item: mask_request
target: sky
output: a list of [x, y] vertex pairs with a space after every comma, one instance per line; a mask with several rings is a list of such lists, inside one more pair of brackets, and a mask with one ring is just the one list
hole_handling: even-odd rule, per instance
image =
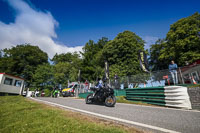
[[32, 45], [37, 45], [44, 51], [48, 53], [49, 57], [52, 58], [57, 53], [59, 54], [68, 52], [81, 51], [83, 46], [91, 39], [96, 42], [103, 37], [107, 37], [111, 40], [115, 38], [119, 33], [128, 30], [134, 32], [142, 38], [145, 42], [145, 48], [148, 49], [158, 38], [165, 38], [168, 31], [169, 31], [170, 25], [182, 18], [188, 17], [196, 12], [200, 12], [200, 0], [0, 0], [0, 49], [9, 48], [18, 44], [30, 43]]

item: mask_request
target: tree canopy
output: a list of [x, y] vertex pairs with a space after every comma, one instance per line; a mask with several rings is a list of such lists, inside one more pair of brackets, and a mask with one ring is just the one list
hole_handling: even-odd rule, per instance
[[134, 33], [130, 31], [125, 31], [123, 32], [118, 34], [117, 37], [107, 43], [103, 49], [103, 54], [108, 62], [110, 66], [110, 73], [111, 77], [113, 77], [115, 73], [119, 75], [120, 76], [134, 75], [135, 74], [140, 73], [140, 67], [138, 57], [138, 51], [140, 50], [144, 50], [144, 42], [139, 36]]
[[77, 81], [78, 79], [78, 72], [81, 66], [82, 61], [79, 54], [75, 52], [76, 53], [67, 53], [57, 54], [53, 57], [52, 61], [54, 62], [54, 74], [55, 82], [57, 82], [57, 84], [62, 84], [66, 86], [67, 85], [67, 81]]
[[[200, 59], [200, 39], [199, 35], [200, 27], [200, 13], [196, 13], [186, 18], [183, 18], [179, 20], [170, 26], [170, 29], [166, 36], [165, 41], [160, 42], [156, 44], [152, 45], [150, 53], [151, 55], [151, 60], [152, 64], [156, 59], [161, 64], [155, 64], [157, 68], [163, 69], [164, 67], [162, 66], [167, 66], [164, 68], [167, 68], [170, 61], [170, 60], [174, 60], [178, 65], [179, 66], [183, 66], [186, 64], [185, 62], [191, 63], [198, 59]], [[157, 57], [156, 58], [155, 53], [157, 53]]]
[[84, 80], [88, 79], [89, 80], [93, 80], [93, 81], [97, 79], [98, 77], [102, 77], [104, 72], [104, 58], [102, 54], [103, 47], [108, 43], [108, 38], [102, 37], [101, 40], [100, 38], [96, 44], [93, 40], [89, 40], [89, 42], [87, 42], [83, 48], [82, 56], [83, 60], [82, 58], [81, 75], [82, 79]]
[[30, 85], [32, 81], [32, 77], [36, 70], [38, 66], [44, 63], [48, 63], [48, 57], [47, 53], [43, 52], [38, 46], [33, 46], [29, 44], [25, 44], [21, 45], [18, 45], [9, 49], [3, 49], [2, 52], [3, 53], [1, 58], [0, 59], [0, 71], [19, 76], [25, 79], [28, 84], [29, 85]]
[[54, 76], [54, 66], [53, 66], [48, 63], [44, 63], [46, 64], [39, 65], [36, 70], [34, 74], [33, 75], [33, 85], [36, 86], [45, 86], [50, 85], [48, 86], [53, 86], [55, 85]]

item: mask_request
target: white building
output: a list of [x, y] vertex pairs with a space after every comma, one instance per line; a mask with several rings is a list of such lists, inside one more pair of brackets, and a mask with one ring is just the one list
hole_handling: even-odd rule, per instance
[[17, 94], [21, 95], [23, 90], [24, 83], [24, 79], [21, 78], [16, 76], [11, 75], [4, 73], [0, 73], [0, 93], [6, 93], [13, 94]]

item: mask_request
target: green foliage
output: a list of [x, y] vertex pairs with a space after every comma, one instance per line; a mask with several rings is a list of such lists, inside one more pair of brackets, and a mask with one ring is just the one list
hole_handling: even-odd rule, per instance
[[117, 103], [121, 103], [132, 104], [144, 105], [148, 106], [152, 106], [152, 105], [145, 103], [143, 103], [139, 101], [131, 101], [127, 100], [125, 96], [117, 96]]
[[[169, 63], [170, 63], [170, 60], [175, 60], [175, 61], [178, 65], [179, 66], [184, 66], [186, 61], [189, 63], [191, 63], [198, 59], [200, 59], [200, 39], [199, 35], [200, 27], [200, 14], [198, 13], [193, 14], [193, 15], [186, 18], [181, 19], [175, 23], [170, 26], [170, 29], [166, 37], [165, 42], [161, 42], [160, 45], [156, 44], [152, 46], [151, 51], [151, 59], [153, 63], [154, 59], [158, 61], [161, 63], [159, 64], [155, 64], [157, 68], [163, 69], [165, 65], [165, 68], [167, 68]], [[157, 55], [157, 59], [155, 59], [155, 54], [158, 50], [159, 51]]]
[[47, 97], [51, 96], [52, 91], [49, 89], [45, 89], [43, 90], [45, 94], [45, 97]]
[[55, 82], [59, 84], [63, 84], [67, 85], [67, 80], [69, 79], [69, 75], [71, 67], [70, 63], [66, 62], [61, 62], [57, 64], [56, 64], [54, 68], [55, 68], [54, 79], [55, 77]]
[[18, 76], [19, 76], [25, 79], [29, 86], [31, 84], [33, 76], [38, 65], [40, 65], [48, 62], [48, 58], [47, 53], [43, 52], [38, 46], [32, 46], [29, 44], [26, 44], [22, 45], [18, 45], [9, 49], [2, 49], [3, 55], [0, 59], [0, 71], [3, 72], [4, 72]]
[[96, 43], [90, 39], [88, 43], [87, 42], [83, 49], [83, 53], [81, 53], [83, 58], [83, 60], [81, 70], [82, 70], [81, 73], [82, 80], [84, 80], [88, 79], [89, 81], [93, 80], [93, 81], [97, 79], [98, 77], [102, 77], [104, 73], [104, 58], [102, 53], [103, 47], [107, 44], [108, 40], [109, 39], [104, 37], [100, 39], [99, 39], [97, 43]]
[[110, 41], [104, 46], [103, 50], [103, 54], [108, 61], [108, 62], [110, 66], [110, 76], [113, 77], [116, 72], [119, 76], [122, 76], [133, 75], [141, 72], [138, 58], [138, 51], [140, 50], [144, 50], [144, 41], [138, 36], [134, 33], [129, 31], [124, 31], [123, 33], [119, 33], [115, 39], [111, 41]]
[[56, 52], [56, 54], [53, 58], [52, 61], [55, 63], [53, 64], [58, 64], [59, 62], [63, 62], [74, 63], [74, 61], [75, 61], [79, 58], [79, 54], [76, 52], [74, 53], [63, 53], [58, 55]]
[[53, 75], [54, 73], [53, 66], [49, 65], [51, 64], [45, 63], [47, 64], [40, 65], [38, 66], [33, 76], [33, 82], [34, 86], [42, 86], [51, 85], [55, 84], [52, 82], [54, 82]]
[[166, 44], [165, 45], [165, 40], [163, 39], [158, 39], [155, 44], [151, 46], [150, 51], [149, 65], [151, 66], [151, 70], [155, 71], [156, 70], [166, 69], [168, 66], [164, 60], [162, 60], [159, 58], [162, 50], [163, 50]]
[[78, 72], [81, 66], [82, 61], [79, 54], [75, 52], [76, 53], [69, 53], [57, 54], [53, 57], [52, 61], [54, 62], [54, 80], [56, 84], [61, 84], [65, 86], [67, 85], [68, 80], [71, 81], [77, 81], [78, 77]]

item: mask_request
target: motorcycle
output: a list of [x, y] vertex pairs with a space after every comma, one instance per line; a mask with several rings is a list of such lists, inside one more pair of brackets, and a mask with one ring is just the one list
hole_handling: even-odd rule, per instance
[[116, 101], [116, 97], [114, 95], [114, 89], [113, 89], [108, 86], [103, 86], [102, 88], [92, 87], [90, 87], [90, 91], [91, 89], [94, 93], [93, 94], [89, 94], [86, 98], [85, 100], [86, 104], [99, 103], [103, 103], [108, 107], [113, 107], [115, 105]]
[[56, 89], [53, 93], [53, 97], [55, 98], [59, 97], [58, 96], [59, 91], [57, 90]]

